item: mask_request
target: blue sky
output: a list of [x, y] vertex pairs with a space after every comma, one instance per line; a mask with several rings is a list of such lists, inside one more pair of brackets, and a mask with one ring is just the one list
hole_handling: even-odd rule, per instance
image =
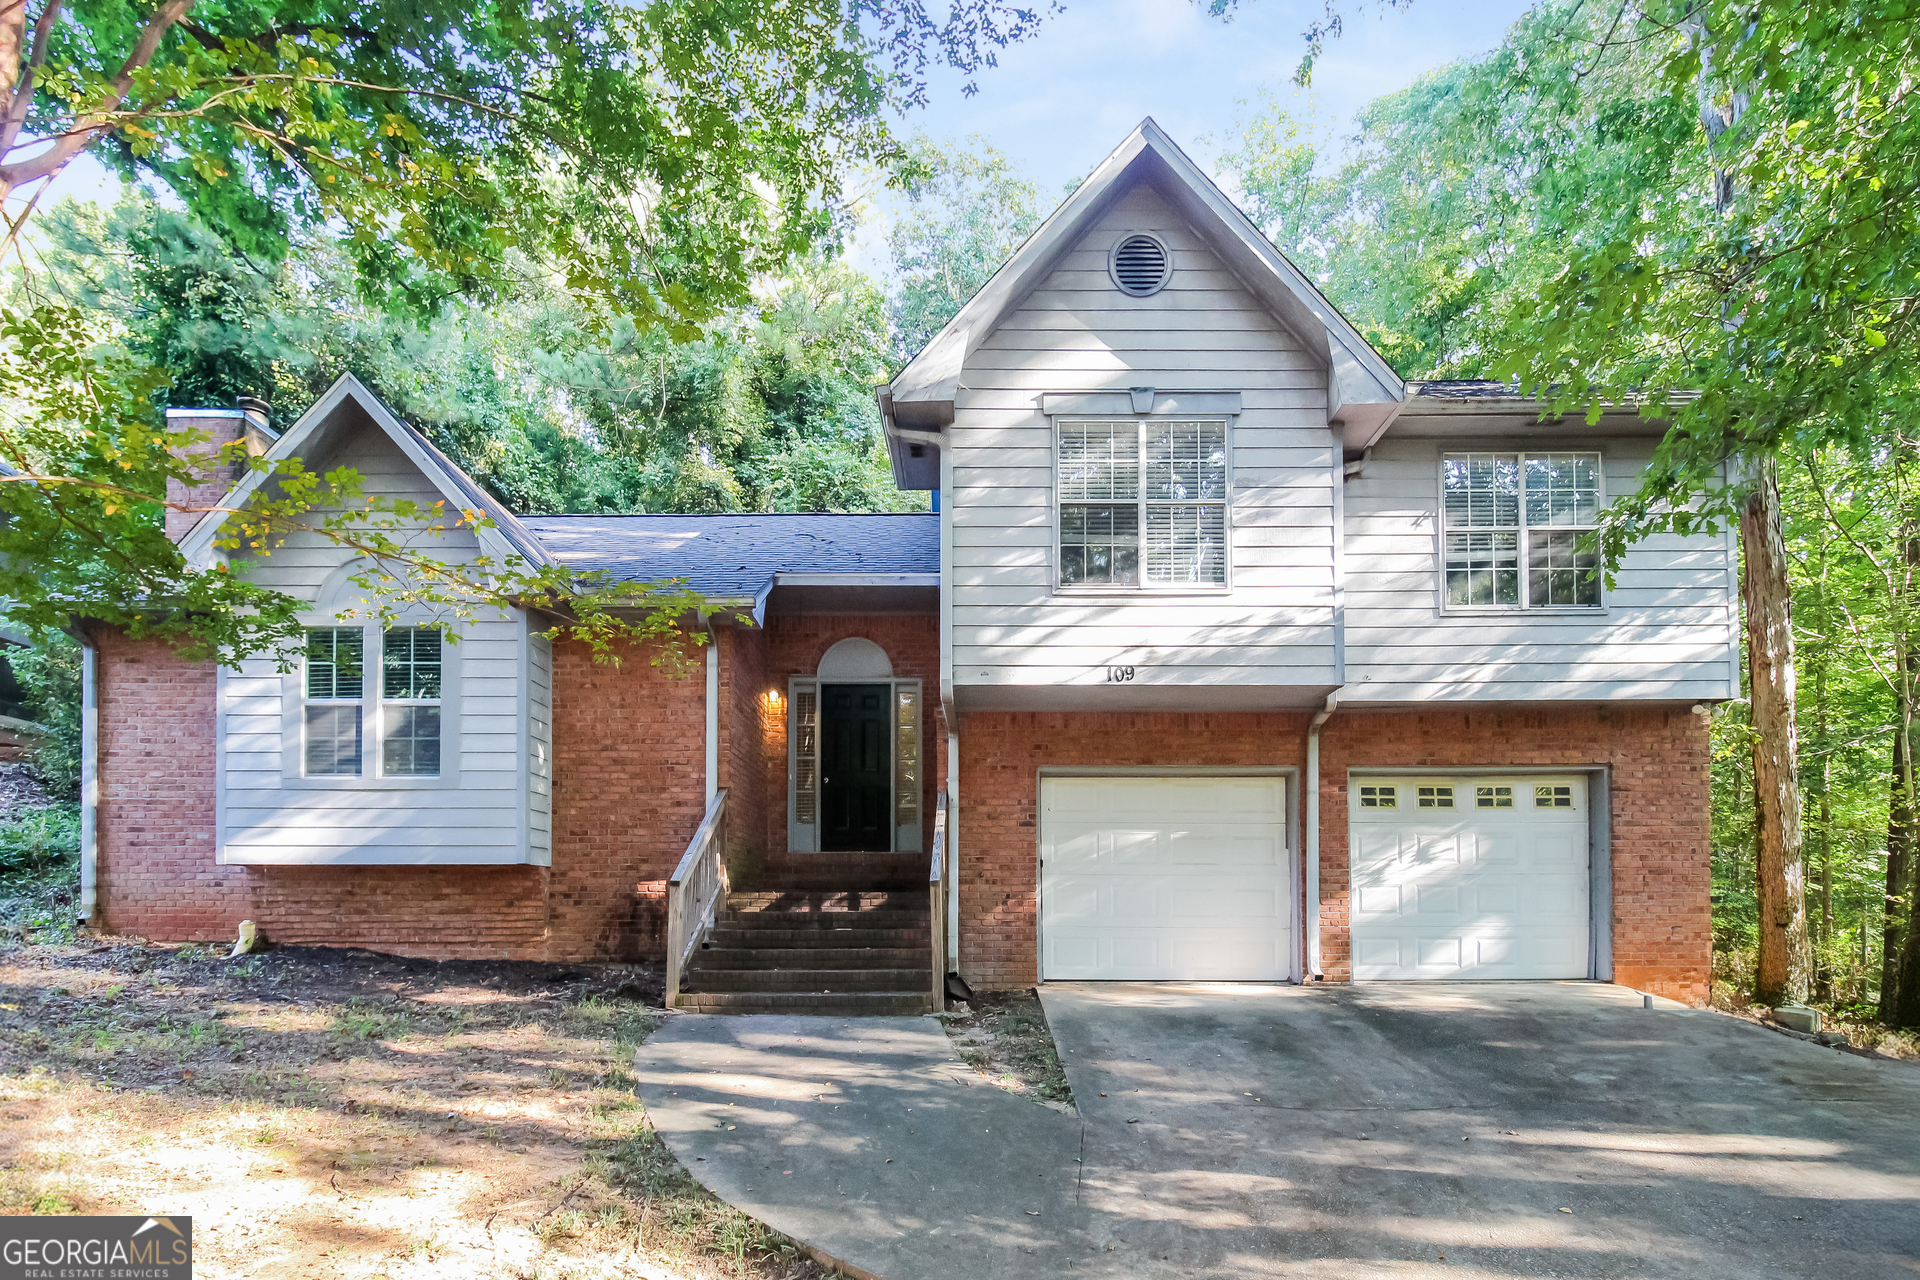
[[1038, 36], [1003, 53], [999, 66], [980, 73], [978, 95], [963, 98], [958, 76], [936, 78], [932, 105], [901, 120], [906, 129], [944, 136], [981, 135], [1051, 192], [1086, 173], [1144, 117], [1150, 115], [1201, 163], [1209, 166], [1236, 126], [1267, 95], [1338, 135], [1366, 102], [1404, 87], [1428, 70], [1491, 50], [1528, 6], [1515, 0], [1417, 0], [1398, 10], [1371, 0], [1357, 13], [1349, 2], [1345, 34], [1329, 45], [1307, 93], [1292, 88], [1291, 76], [1305, 48], [1300, 33], [1325, 10], [1324, 0], [1245, 0], [1231, 23], [1209, 17], [1195, 0], [1079, 0], [1044, 24]]

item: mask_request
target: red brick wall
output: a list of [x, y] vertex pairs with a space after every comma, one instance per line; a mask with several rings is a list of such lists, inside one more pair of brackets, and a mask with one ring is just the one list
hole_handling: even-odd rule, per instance
[[737, 625], [721, 629], [721, 785], [728, 789], [729, 864], [736, 878], [750, 877], [765, 857], [770, 793], [784, 797], [784, 772], [776, 789], [770, 789], [766, 766], [770, 719], [780, 710], [765, 698], [769, 687], [765, 674], [767, 638], [761, 629]]
[[619, 665], [597, 664], [583, 644], [557, 644], [554, 649], [554, 836], [549, 890], [549, 960], [657, 957], [664, 951], [664, 887], [705, 813], [705, 678], [702, 656], [696, 652], [685, 676], [668, 676], [641, 652], [628, 652]]
[[[1705, 1001], [1711, 948], [1708, 897], [1708, 744], [1704, 722], [1681, 708], [1610, 705], [1515, 709], [1337, 713], [1322, 734], [1321, 859], [1322, 960], [1329, 981], [1350, 979], [1346, 776], [1354, 767], [1611, 766], [1614, 972], [1617, 982], [1695, 1003]], [[1043, 765], [1304, 766], [1305, 714], [977, 713], [966, 716], [960, 741], [961, 965], [969, 980], [988, 988], [1025, 985], [1037, 980], [1037, 769]]]
[[198, 430], [211, 437], [183, 454], [200, 473], [198, 483], [190, 485], [169, 478], [166, 485], [167, 502], [190, 508], [184, 511], [168, 508], [164, 514], [164, 530], [167, 538], [178, 541], [199, 521], [209, 508], [219, 504], [233, 485], [235, 468], [219, 459], [222, 447], [240, 438], [246, 423], [233, 413], [200, 415], [175, 412], [168, 415], [168, 428], [175, 431]]
[[266, 937], [275, 943], [362, 947], [390, 954], [439, 958], [547, 959], [545, 868], [529, 866], [386, 867], [258, 866], [248, 868], [253, 917]]
[[107, 631], [96, 637], [100, 781], [98, 895], [101, 926], [113, 932], [173, 941], [231, 939], [251, 908], [245, 869], [215, 864], [214, 665], [183, 660], [161, 641], [134, 641]]

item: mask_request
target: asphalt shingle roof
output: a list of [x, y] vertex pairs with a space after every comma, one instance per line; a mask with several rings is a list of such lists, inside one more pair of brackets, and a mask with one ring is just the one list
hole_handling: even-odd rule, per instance
[[577, 571], [603, 570], [619, 581], [654, 581], [683, 577], [691, 588], [711, 597], [757, 596], [776, 573], [870, 574], [939, 573], [939, 515], [929, 512], [865, 514], [812, 513], [735, 515], [544, 515], [519, 517], [519, 523], [559, 562]]

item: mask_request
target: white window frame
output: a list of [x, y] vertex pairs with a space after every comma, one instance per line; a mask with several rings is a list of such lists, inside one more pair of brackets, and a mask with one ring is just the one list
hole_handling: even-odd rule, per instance
[[[1552, 454], [1589, 456], [1595, 461], [1596, 509], [1604, 509], [1608, 503], [1604, 452], [1593, 448], [1554, 448], [1498, 446], [1464, 447], [1441, 451], [1433, 465], [1436, 488], [1435, 577], [1438, 608], [1442, 615], [1469, 616], [1483, 615], [1592, 616], [1607, 614], [1609, 603], [1604, 567], [1597, 582], [1598, 602], [1592, 605], [1537, 605], [1531, 604], [1530, 537], [1533, 532], [1590, 533], [1598, 526], [1530, 526], [1526, 521], [1526, 459]], [[1516, 493], [1518, 596], [1517, 604], [1482, 604], [1452, 605], [1448, 599], [1447, 568], [1447, 534], [1472, 531], [1449, 529], [1446, 520], [1446, 462], [1476, 455], [1500, 455], [1514, 458], [1518, 466], [1518, 485]]]
[[[1081, 412], [1051, 414], [1049, 435], [1048, 488], [1050, 507], [1052, 593], [1075, 596], [1206, 596], [1231, 594], [1234, 580], [1234, 441], [1237, 413], [1179, 411], [1144, 414]], [[1139, 541], [1139, 583], [1132, 586], [1108, 583], [1065, 583], [1063, 571], [1063, 500], [1060, 490], [1060, 451], [1063, 426], [1085, 423], [1119, 423], [1130, 419], [1136, 422], [1140, 478], [1137, 498]], [[1157, 585], [1146, 582], [1147, 551], [1146, 538], [1149, 501], [1146, 490], [1146, 432], [1155, 421], [1220, 423], [1223, 430], [1225, 461], [1223, 497], [1203, 504], [1220, 506], [1223, 516], [1222, 532], [1223, 582], [1219, 585], [1187, 583]], [[1157, 505], [1204, 505], [1199, 503], [1163, 503]]]
[[[305, 766], [306, 665], [304, 643], [297, 659], [282, 677], [282, 788], [301, 790], [391, 791], [458, 788], [460, 777], [460, 646], [443, 636], [441, 655], [441, 767], [438, 775], [384, 775], [386, 706], [408, 705], [403, 702], [387, 703], [382, 697], [383, 645], [386, 622], [313, 616], [300, 620], [303, 628], [359, 628], [362, 633], [362, 689], [361, 772], [357, 775], [306, 775]], [[390, 624], [395, 629], [428, 625], [429, 619], [400, 617]]]

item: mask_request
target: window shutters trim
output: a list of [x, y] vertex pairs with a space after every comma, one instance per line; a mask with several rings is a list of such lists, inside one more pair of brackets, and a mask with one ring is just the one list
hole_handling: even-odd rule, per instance
[[819, 852], [818, 791], [819, 744], [819, 681], [810, 677], [790, 679], [787, 720], [789, 821], [788, 850], [794, 852]]

